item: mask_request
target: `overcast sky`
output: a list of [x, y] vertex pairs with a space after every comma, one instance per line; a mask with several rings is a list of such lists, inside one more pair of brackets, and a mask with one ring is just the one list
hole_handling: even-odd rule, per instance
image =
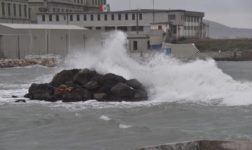
[[[158, 9], [182, 9], [205, 12], [205, 19], [213, 20], [214, 21], [227, 25], [231, 27], [250, 28], [252, 28], [252, 0], [155, 0], [155, 8]], [[111, 10], [115, 10], [143, 8], [151, 8], [152, 10], [152, 4], [153, 0], [106, 0], [110, 3], [111, 7]]]

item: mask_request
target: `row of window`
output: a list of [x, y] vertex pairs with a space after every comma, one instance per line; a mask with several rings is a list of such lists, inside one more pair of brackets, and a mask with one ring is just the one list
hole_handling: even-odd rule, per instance
[[29, 13], [29, 19], [30, 17], [30, 12], [31, 14], [30, 10], [31, 12], [30, 8], [27, 7], [27, 5], [18, 4], [14, 3], [6, 3], [2, 2], [1, 5], [1, 10], [2, 16], [6, 16], [23, 17], [21, 16], [27, 17]]
[[104, 29], [105, 31], [120, 30], [126, 32], [131, 31], [135, 32], [133, 31], [140, 31], [138, 32], [144, 31], [144, 27], [142, 26], [117, 26], [119, 27], [111, 26], [107, 26], [103, 27], [85, 27], [92, 30], [100, 30]]
[[184, 21], [189, 22], [200, 22], [201, 18], [200, 20], [201, 17], [191, 16], [186, 16], [185, 18], [184, 16]]
[[184, 26], [184, 29], [187, 30], [200, 30], [200, 26]]
[[[73, 14], [68, 15], [64, 15], [63, 19], [65, 20], [74, 21], [88, 21], [86, 20], [94, 21], [98, 21], [105, 20], [103, 21], [112, 20], [123, 20], [121, 19], [128, 20], [138, 20], [136, 19], [142, 20], [143, 18], [142, 14], [141, 13], [139, 14], [130, 14], [132, 15], [126, 14], [101, 14], [93, 15], [95, 14], [85, 15], [87, 14], [82, 15], [76, 14], [78, 15], [71, 15]], [[55, 21], [60, 21], [60, 19], [59, 15], [49, 15], [49, 21], [53, 21], [53, 16], [55, 16]], [[46, 16], [44, 15], [42, 15], [42, 21], [45, 22], [46, 20]]]

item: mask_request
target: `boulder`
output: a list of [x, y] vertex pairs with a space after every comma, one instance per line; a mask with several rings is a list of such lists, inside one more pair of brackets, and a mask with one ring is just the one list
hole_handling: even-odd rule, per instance
[[52, 81], [48, 84], [32, 84], [29, 89], [29, 93], [24, 96], [33, 100], [43, 100], [53, 102], [60, 100], [64, 102], [69, 102], [86, 101], [91, 99], [95, 99], [98, 101], [139, 101], [148, 99], [147, 93], [144, 87], [140, 82], [135, 79], [127, 80], [120, 76], [110, 73], [103, 75], [99, 74], [95, 71], [86, 69], [81, 70], [79, 69], [74, 69], [70, 70], [64, 70], [57, 74], [55, 76]]
[[73, 69], [71, 70], [64, 70], [54, 76], [54, 77], [50, 84], [55, 87], [60, 86], [58, 85], [65, 84], [66, 82], [70, 82], [73, 81], [73, 80], [77, 73], [79, 73], [80, 70], [78, 69]]
[[97, 75], [96, 71], [88, 70], [89, 69], [86, 69], [79, 71], [76, 75], [73, 80], [73, 82], [80, 85], [84, 87], [89, 81]]
[[29, 89], [29, 93], [24, 96], [33, 100], [40, 100], [55, 101], [54, 94], [54, 87], [49, 84], [45, 83], [47, 84], [32, 84], [30, 88]]
[[113, 99], [124, 100], [128, 100], [133, 98], [134, 94], [134, 89], [128, 85], [124, 83], [120, 82], [118, 83], [114, 86], [111, 89], [111, 94], [113, 98]]
[[107, 94], [105, 93], [96, 93], [92, 96], [95, 97], [93, 98], [99, 101], [105, 101], [107, 98]]
[[26, 100], [24, 99], [18, 99], [14, 102], [17, 103], [26, 103]]

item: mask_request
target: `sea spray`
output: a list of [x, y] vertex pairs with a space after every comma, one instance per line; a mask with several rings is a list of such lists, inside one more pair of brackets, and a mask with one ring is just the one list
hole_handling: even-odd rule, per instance
[[112, 32], [105, 40], [103, 44], [87, 48], [85, 51], [79, 51], [69, 54], [66, 60], [66, 68], [91, 68], [96, 70], [101, 73], [111, 72], [123, 76], [128, 79], [131, 78], [135, 78], [141, 81], [148, 88], [150, 99], [148, 102], [154, 103], [187, 101], [192, 102], [216, 103], [216, 102], [227, 105], [243, 105], [252, 104], [252, 83], [244, 83], [233, 80], [231, 76], [225, 74], [222, 70], [218, 68], [215, 61], [211, 59], [207, 60], [196, 60], [189, 62], [182, 62], [174, 58], [168, 57], [162, 54], [157, 54], [150, 60], [144, 63], [140, 63], [129, 56], [126, 46], [127, 42], [127, 38], [125, 34], [121, 32]]

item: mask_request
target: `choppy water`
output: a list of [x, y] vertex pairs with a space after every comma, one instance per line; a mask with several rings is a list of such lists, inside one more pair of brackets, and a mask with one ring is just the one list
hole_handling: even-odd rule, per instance
[[[67, 150], [71, 149], [78, 150], [121, 150], [132, 149], [148, 145], [153, 145], [165, 143], [201, 139], [244, 140], [252, 140], [252, 62], [220, 62], [217, 64], [212, 60], [203, 61], [199, 60], [185, 63], [160, 55], [152, 58], [149, 62], [139, 63], [126, 56], [126, 51], [124, 47], [125, 43], [125, 36], [121, 33], [115, 33], [106, 40], [105, 45], [90, 48], [84, 52], [74, 53], [67, 58], [63, 66], [56, 68], [48, 68], [37, 66], [22, 68], [0, 69], [0, 150]], [[40, 83], [50, 81], [54, 73], [62, 69], [75, 67], [80, 68], [86, 67], [95, 69], [100, 73], [111, 72], [124, 76], [127, 78], [136, 78], [143, 82], [148, 89], [150, 96], [150, 100], [145, 102], [129, 103], [125, 102], [119, 103], [100, 103], [93, 100], [81, 103], [57, 103], [35, 102], [29, 101], [25, 104], [18, 104], [14, 103], [15, 99], [11, 98], [12, 95], [23, 96], [32, 82]]]

